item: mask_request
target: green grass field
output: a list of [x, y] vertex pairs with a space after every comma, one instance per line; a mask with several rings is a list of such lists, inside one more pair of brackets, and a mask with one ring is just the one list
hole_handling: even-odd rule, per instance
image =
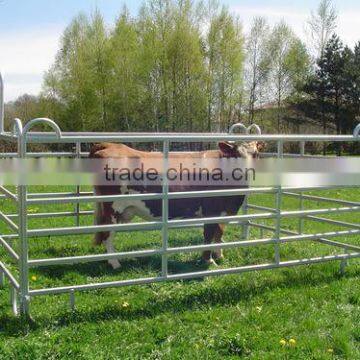
[[[0, 359], [215, 359], [230, 358], [259, 359], [360, 359], [360, 268], [358, 259], [350, 261], [344, 275], [339, 275], [339, 262], [208, 278], [196, 280], [128, 287], [76, 293], [76, 312], [69, 311], [69, 295], [56, 295], [33, 298], [30, 304], [34, 323], [23, 322], [12, 315], [9, 303], [9, 287], [0, 290]], [[115, 271], [105, 262], [38, 268], [30, 271], [30, 288], [37, 288], [151, 276], [159, 274], [161, 267], [161, 257], [122, 260], [122, 268]], [[30, 258], [38, 258], [100, 253], [106, 251], [101, 247], [93, 247], [91, 236], [67, 236], [63, 237], [39, 238], [30, 240]], [[274, 258], [274, 245], [225, 250], [225, 259], [217, 268], [272, 262]], [[287, 260], [329, 254], [342, 253], [342, 250], [314, 242], [304, 242], [281, 245], [281, 260]], [[117, 250], [147, 249], [161, 246], [161, 233], [155, 232], [118, 233], [115, 241]], [[199, 253], [172, 256], [169, 261], [169, 272], [174, 273], [202, 270], [203, 266], [198, 264]], [[202, 233], [200, 229], [170, 231], [170, 246], [202, 244]], [[54, 227], [74, 225], [74, 218], [51, 218], [30, 221], [30, 227]], [[334, 190], [315, 193], [331, 197], [360, 201], [360, 190]], [[309, 233], [345, 229], [309, 221], [305, 221], [305, 232]], [[250, 198], [250, 203], [273, 207], [274, 196], [258, 195]], [[241, 228], [236, 225], [227, 228], [224, 241], [240, 240]], [[69, 210], [69, 205], [30, 208], [30, 212]], [[328, 217], [359, 223], [358, 212]], [[298, 209], [298, 200], [284, 197], [283, 209]], [[282, 228], [297, 230], [298, 219], [282, 220]], [[337, 205], [306, 201], [306, 208], [333, 207]], [[340, 241], [360, 245], [360, 236], [351, 236]], [[250, 239], [260, 238], [260, 230], [251, 227]], [[9, 213], [15, 210], [2, 200], [0, 207]], [[81, 219], [81, 225], [93, 223], [91, 217]], [[262, 220], [263, 224], [274, 224], [273, 220]], [[1, 249], [0, 257], [10, 263]], [[263, 237], [269, 237], [272, 233], [265, 231]]]

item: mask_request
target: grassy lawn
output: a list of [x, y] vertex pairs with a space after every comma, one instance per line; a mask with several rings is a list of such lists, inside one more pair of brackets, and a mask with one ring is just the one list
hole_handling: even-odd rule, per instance
[[[76, 293], [76, 312], [69, 311], [69, 295], [57, 295], [33, 298], [30, 306], [35, 323], [22, 323], [10, 313], [8, 285], [0, 293], [0, 359], [216, 359], [224, 358], [271, 359], [360, 359], [360, 268], [358, 260], [351, 260], [344, 275], [339, 275], [339, 262], [208, 278], [196, 280], [128, 287]], [[122, 267], [114, 272], [106, 262], [37, 268], [31, 270], [31, 289], [37, 288], [134, 278], [158, 275], [161, 268], [161, 257], [122, 260]], [[91, 236], [67, 236], [30, 239], [30, 258], [39, 258], [104, 253], [104, 248], [92, 246]], [[225, 251], [225, 259], [217, 268], [272, 262], [274, 258], [274, 245], [231, 249]], [[289, 243], [281, 246], [281, 260], [288, 260], [343, 252], [338, 249], [314, 242]], [[115, 241], [117, 250], [148, 249], [161, 246], [161, 232], [118, 233]], [[174, 273], [197, 271], [204, 268], [198, 264], [199, 253], [172, 256], [169, 261], [169, 272]], [[202, 243], [202, 229], [170, 231], [170, 246]], [[30, 221], [30, 228], [70, 226], [74, 225], [74, 218], [51, 218]], [[360, 189], [323, 191], [317, 194], [360, 202]], [[345, 229], [307, 220], [305, 224], [305, 232], [310, 233]], [[258, 195], [250, 198], [250, 203], [273, 207], [274, 196]], [[241, 227], [228, 226], [224, 241], [240, 240]], [[30, 207], [30, 212], [70, 210], [70, 205]], [[328, 216], [330, 218], [359, 223], [358, 213]], [[283, 209], [298, 209], [298, 200], [284, 196]], [[282, 228], [297, 230], [298, 219], [287, 219], [282, 222]], [[338, 205], [305, 201], [306, 208], [336, 207]], [[338, 240], [360, 245], [360, 235]], [[1, 201], [0, 206], [6, 212], [15, 211], [7, 202]], [[250, 239], [261, 237], [259, 229], [251, 228]], [[80, 219], [82, 225], [92, 224], [91, 216]], [[274, 220], [262, 220], [264, 224], [274, 225]], [[1, 249], [0, 256], [11, 264]], [[270, 232], [264, 231], [263, 237], [271, 236]], [[90, 209], [91, 206], [82, 205], [82, 209]]]

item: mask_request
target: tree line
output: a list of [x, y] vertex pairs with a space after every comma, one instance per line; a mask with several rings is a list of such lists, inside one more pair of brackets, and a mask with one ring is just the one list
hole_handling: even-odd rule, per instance
[[6, 105], [7, 120], [16, 116], [28, 120], [33, 117], [46, 116], [55, 119], [63, 131], [227, 131], [230, 125], [239, 121], [250, 123], [258, 120], [265, 108], [272, 108], [276, 112], [271, 131], [283, 132], [289, 104], [320, 122], [325, 133], [335, 125], [337, 133], [348, 132], [353, 128], [360, 111], [360, 42], [353, 50], [343, 44], [335, 34], [337, 14], [330, 0], [322, 0], [316, 11], [312, 13], [307, 25], [312, 44], [305, 44], [283, 20], [271, 27], [263, 16], [254, 18], [248, 33], [244, 33], [239, 18], [213, 0], [202, 2], [187, 0], [150, 0], [145, 2], [136, 16], [131, 16], [125, 7], [113, 25], [109, 27], [98, 10], [90, 16], [79, 13], [64, 30], [54, 64], [45, 74], [42, 93], [38, 97], [25, 95]]

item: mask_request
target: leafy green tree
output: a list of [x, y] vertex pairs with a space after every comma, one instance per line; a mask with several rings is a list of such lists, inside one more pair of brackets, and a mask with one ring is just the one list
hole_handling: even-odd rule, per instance
[[312, 41], [316, 56], [316, 58], [321, 58], [324, 52], [326, 45], [330, 38], [334, 33], [336, 29], [337, 25], [337, 11], [333, 5], [332, 0], [321, 0], [316, 12], [312, 12], [308, 24]]
[[334, 117], [337, 133], [341, 134], [342, 131], [341, 126], [341, 114], [342, 96], [344, 80], [344, 69], [345, 65], [344, 48], [342, 43], [338, 36], [333, 35], [328, 42], [326, 46], [322, 57], [318, 63], [319, 69], [317, 73], [320, 82], [324, 92], [325, 97], [333, 110]]
[[281, 22], [275, 26], [270, 37], [270, 52], [272, 61], [271, 66], [271, 71], [272, 81], [274, 85], [274, 94], [277, 107], [277, 129], [279, 133], [281, 129], [281, 118], [282, 108], [284, 100], [294, 93], [298, 86], [306, 77], [309, 71], [310, 60], [304, 44], [294, 34], [290, 27], [285, 22]]
[[[174, 25], [170, 33], [167, 51], [167, 59], [170, 87], [172, 95], [171, 97], [172, 109], [172, 120], [170, 124], [172, 131], [183, 128], [193, 132], [196, 128], [201, 129], [205, 113], [204, 112], [205, 99], [202, 89], [204, 85], [203, 59], [202, 55], [199, 30], [192, 17], [193, 15], [191, 6], [191, 2], [187, 0], [179, 3], [174, 12]], [[199, 126], [195, 126], [197, 122]]]
[[150, 129], [158, 131], [165, 130], [171, 115], [170, 92], [169, 88], [168, 61], [166, 51], [169, 40], [169, 33], [171, 29], [172, 13], [173, 6], [170, 1], [151, 0], [147, 2], [141, 9], [138, 19], [138, 23], [140, 40], [140, 57], [139, 61], [141, 64], [140, 74], [141, 81], [145, 87], [145, 92], [143, 100], [144, 118], [147, 118]]
[[242, 75], [244, 59], [244, 53], [243, 48], [244, 40], [242, 34], [241, 26], [238, 20], [230, 15], [227, 10], [223, 9], [218, 16], [214, 17], [210, 25], [210, 29], [208, 35], [208, 49], [209, 59], [208, 64], [212, 67], [211, 72], [212, 79], [210, 81], [211, 85], [211, 108], [213, 108], [213, 122], [215, 125], [215, 130], [227, 130], [230, 124], [237, 120], [240, 111], [239, 104], [241, 103], [242, 91]]
[[99, 12], [95, 12], [90, 21], [83, 13], [74, 19], [64, 32], [61, 43], [61, 48], [57, 55], [55, 63], [46, 75], [44, 87], [47, 95], [60, 99], [64, 106], [62, 122], [64, 128], [78, 131], [89, 130], [105, 130], [107, 126], [108, 83], [110, 71], [108, 60], [108, 39], [103, 20]]
[[[355, 46], [354, 51], [348, 47], [344, 47], [338, 36], [333, 35], [328, 42], [324, 50], [323, 56], [318, 60], [316, 72], [306, 85], [305, 90], [314, 102], [316, 109], [320, 109], [324, 132], [326, 132], [329, 124], [334, 124], [337, 134], [351, 132], [355, 125], [357, 116], [359, 116], [360, 108], [360, 92], [359, 88], [360, 84], [360, 55], [359, 44]], [[338, 155], [341, 151], [341, 147], [337, 146]]]
[[359, 117], [360, 113], [360, 42], [355, 45], [354, 51], [347, 47], [344, 50], [343, 54], [344, 60], [343, 87], [344, 99], [347, 116], [342, 125], [343, 131], [347, 133], [352, 131], [358, 122], [357, 118]]
[[248, 102], [249, 122], [253, 123], [254, 120], [255, 108], [256, 103], [261, 104], [262, 96], [269, 77], [271, 60], [269, 50], [269, 36], [270, 30], [265, 18], [261, 17], [255, 17], [252, 24], [251, 28], [246, 40], [246, 57], [245, 78], [248, 95]]
[[141, 103], [141, 99], [143, 94], [142, 85], [139, 76], [140, 68], [142, 64], [139, 60], [140, 56], [139, 39], [137, 28], [135, 23], [131, 20], [127, 9], [125, 8], [117, 21], [115, 29], [110, 40], [110, 61], [111, 71], [110, 102], [112, 122], [116, 129], [130, 131], [134, 126], [139, 118], [139, 110]]
[[56, 114], [64, 129], [70, 129], [74, 131], [87, 130], [142, 130], [201, 131], [214, 129], [214, 123], [220, 129], [225, 129], [236, 119], [241, 108], [242, 88], [243, 38], [239, 21], [226, 10], [215, 11], [206, 27], [202, 21], [200, 9], [190, 0], [150, 0], [145, 3], [136, 19], [131, 17], [125, 8], [117, 20], [113, 31], [108, 32], [101, 15], [97, 10], [90, 18], [81, 14], [72, 21], [63, 34], [61, 46], [54, 64], [46, 75], [44, 85], [44, 95], [50, 104], [54, 104]]

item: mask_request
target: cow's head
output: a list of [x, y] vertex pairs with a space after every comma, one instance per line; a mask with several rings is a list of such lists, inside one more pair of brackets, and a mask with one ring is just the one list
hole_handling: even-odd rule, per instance
[[220, 142], [219, 147], [220, 151], [224, 157], [231, 158], [259, 158], [259, 153], [265, 146], [264, 142], [254, 141], [251, 142], [245, 142], [238, 144], [234, 142]]

